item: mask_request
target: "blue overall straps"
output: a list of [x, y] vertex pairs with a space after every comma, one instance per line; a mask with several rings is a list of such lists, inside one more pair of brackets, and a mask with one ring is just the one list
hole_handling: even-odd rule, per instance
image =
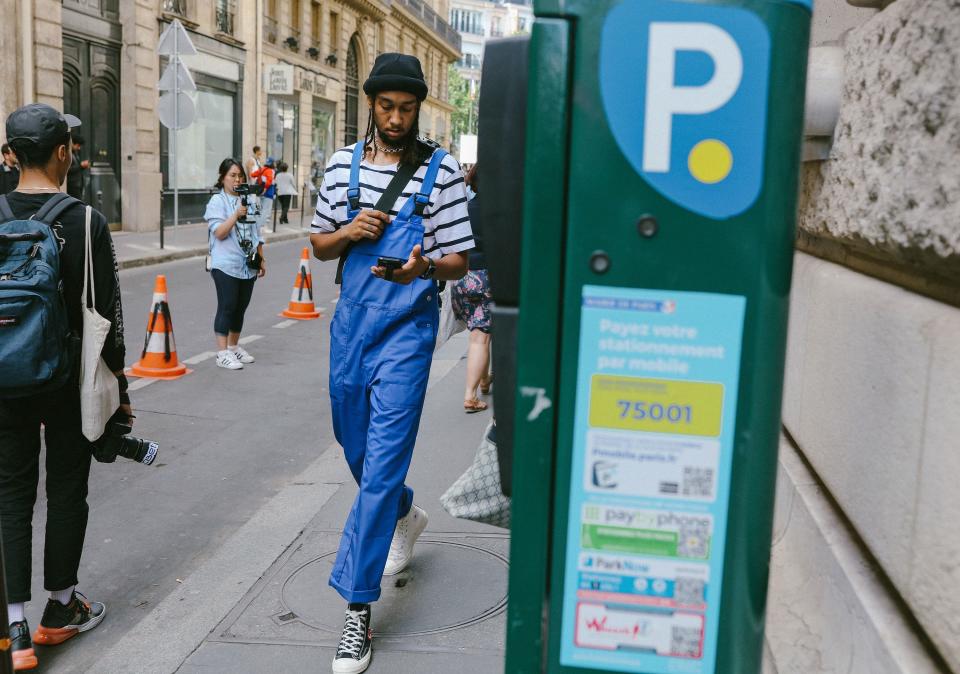
[[[438, 324], [438, 303], [436, 282], [417, 279], [405, 286], [380, 279], [370, 273], [379, 256], [408, 259], [414, 245], [423, 245], [423, 210], [428, 204], [445, 151], [435, 150], [419, 191], [413, 194], [377, 241], [365, 239], [353, 247], [344, 264], [341, 294], [331, 326], [330, 387], [334, 433], [360, 489], [346, 522], [329, 583], [349, 602], [368, 603], [380, 598], [380, 582], [397, 520], [410, 512], [414, 492], [404, 484], [418, 431]], [[363, 154], [363, 142], [354, 149], [348, 193], [348, 217], [352, 220], [359, 211], [359, 167]]]

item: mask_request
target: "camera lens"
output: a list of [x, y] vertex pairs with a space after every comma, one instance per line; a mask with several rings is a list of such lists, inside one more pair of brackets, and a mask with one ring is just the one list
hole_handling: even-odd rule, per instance
[[119, 447], [117, 453], [120, 456], [147, 465], [152, 465], [156, 458], [159, 447], [157, 443], [142, 439], [128, 436], [120, 439]]

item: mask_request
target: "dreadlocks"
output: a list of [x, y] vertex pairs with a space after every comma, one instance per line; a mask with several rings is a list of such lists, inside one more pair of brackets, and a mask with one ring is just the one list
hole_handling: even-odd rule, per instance
[[[399, 156], [399, 163], [404, 164], [420, 165], [429, 157], [428, 147], [419, 141], [419, 120], [420, 108], [418, 102], [417, 114], [412, 127], [406, 139], [406, 144]], [[377, 153], [375, 141], [377, 130], [375, 122], [373, 108], [370, 108], [367, 127], [364, 137], [365, 148], [375, 157]]]

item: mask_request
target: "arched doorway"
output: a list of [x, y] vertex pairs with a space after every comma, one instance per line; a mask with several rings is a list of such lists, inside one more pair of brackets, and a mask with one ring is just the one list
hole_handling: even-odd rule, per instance
[[362, 54], [362, 46], [358, 35], [354, 34], [350, 41], [347, 53], [345, 87], [345, 144], [351, 144], [357, 141], [359, 137], [360, 121], [360, 74]]

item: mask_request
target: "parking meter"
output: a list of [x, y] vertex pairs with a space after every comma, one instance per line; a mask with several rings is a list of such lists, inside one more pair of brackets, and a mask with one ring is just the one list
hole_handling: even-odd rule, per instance
[[[515, 315], [516, 343], [493, 347], [515, 349], [512, 479], [513, 507], [506, 672], [752, 673], [760, 671], [802, 126], [804, 86], [811, 6], [808, 1], [544, 0], [537, 2], [527, 64], [512, 67], [528, 73], [521, 243], [519, 251], [503, 250], [494, 236], [487, 247], [498, 255], [517, 254], [520, 273]], [[480, 118], [481, 182], [485, 148], [502, 140], [482, 134], [485, 117], [507, 114], [483, 101], [497, 81], [485, 69]]]

